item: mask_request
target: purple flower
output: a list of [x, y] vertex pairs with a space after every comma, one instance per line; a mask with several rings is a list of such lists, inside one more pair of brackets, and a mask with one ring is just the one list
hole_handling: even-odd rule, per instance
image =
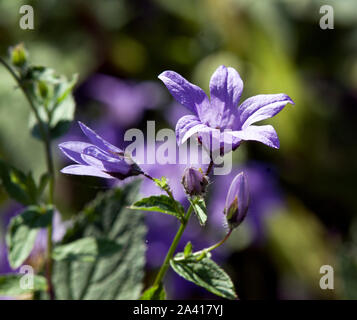
[[245, 175], [242, 171], [234, 178], [227, 193], [224, 212], [226, 216], [227, 223], [230, 229], [233, 229], [239, 226], [243, 221], [246, 216], [248, 210], [249, 202], [249, 192], [247, 180]]
[[192, 167], [189, 167], [185, 168], [184, 173], [182, 179], [182, 184], [187, 194], [191, 196], [197, 195], [201, 195], [205, 193], [206, 186], [208, 185], [208, 177], [206, 177], [202, 171]]
[[120, 149], [106, 141], [93, 131], [82, 123], [78, 122], [83, 132], [89, 139], [91, 143], [76, 141], [70, 141], [59, 144], [59, 147], [66, 156], [79, 164], [64, 167], [60, 172], [68, 174], [94, 176], [111, 179], [110, 178], [126, 179], [126, 177], [138, 175], [142, 173], [141, 169], [137, 165], [133, 160]]
[[158, 84], [150, 81], [146, 81], [138, 83], [117, 78], [107, 75], [101, 74], [93, 75], [84, 86], [84, 91], [86, 95], [105, 104], [108, 108], [110, 113], [111, 119], [121, 126], [127, 127], [132, 125], [141, 120], [145, 110], [156, 108], [162, 101], [163, 94], [162, 89]]
[[220, 148], [225, 145], [229, 145], [234, 150], [239, 146], [242, 141], [252, 140], [261, 142], [273, 148], [279, 148], [279, 140], [276, 132], [271, 125], [256, 126], [251, 124], [272, 117], [279, 113], [287, 103], [295, 104], [291, 98], [285, 94], [266, 94], [250, 97], [238, 106], [239, 101], [243, 90], [243, 82], [235, 69], [221, 65], [213, 74], [210, 81], [210, 101], [202, 89], [195, 85], [189, 82], [176, 72], [172, 71], [165, 71], [159, 75], [159, 79], [163, 81], [166, 86], [175, 99], [191, 111], [194, 115], [186, 115], [180, 118], [176, 125], [176, 135], [178, 144], [182, 144], [194, 134], [198, 134], [199, 139], [205, 147], [208, 140], [211, 145], [208, 149], [212, 150], [213, 140], [219, 141], [216, 145]]

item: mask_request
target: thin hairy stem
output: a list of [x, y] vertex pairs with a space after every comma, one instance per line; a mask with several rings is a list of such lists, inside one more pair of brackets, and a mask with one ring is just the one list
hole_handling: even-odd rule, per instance
[[171, 260], [181, 239], [183, 233], [186, 227], [191, 215], [193, 210], [192, 206], [190, 206], [187, 212], [183, 221], [182, 221], [180, 226], [171, 245], [163, 263], [155, 279], [153, 286], [159, 286], [161, 283], [169, 267], [170, 260]]
[[[25, 97], [29, 104], [31, 109], [35, 116], [40, 132], [41, 137], [44, 143], [46, 159], [47, 171], [49, 175], [49, 188], [48, 203], [52, 205], [53, 204], [55, 179], [54, 174], [54, 167], [52, 154], [51, 149], [51, 138], [46, 126], [40, 117], [37, 109], [28, 92], [24, 86], [20, 78], [13, 69], [4, 59], [0, 57], [0, 63], [7, 69], [21, 89]], [[52, 259], [52, 238], [53, 228], [52, 221], [48, 228], [47, 243], [47, 270], [46, 275], [48, 290], [49, 295], [51, 299], [55, 299], [54, 292], [52, 282], [52, 268], [53, 264]]]

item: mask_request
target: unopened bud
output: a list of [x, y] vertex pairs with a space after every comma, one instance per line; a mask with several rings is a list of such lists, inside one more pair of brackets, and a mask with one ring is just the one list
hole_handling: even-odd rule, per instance
[[182, 179], [182, 183], [187, 194], [191, 196], [196, 196], [204, 194], [207, 186], [208, 184], [208, 177], [203, 174], [202, 170], [191, 167], [187, 167], [184, 171], [183, 177]]
[[27, 62], [28, 55], [26, 50], [23, 45], [24, 44], [18, 44], [18, 45], [12, 48], [10, 52], [11, 57], [11, 61], [13, 65], [20, 68], [24, 66]]
[[233, 229], [239, 226], [242, 222], [246, 216], [248, 210], [249, 204], [249, 192], [247, 180], [245, 175], [242, 171], [234, 178], [230, 186], [226, 199], [225, 207], [224, 212], [229, 228]]

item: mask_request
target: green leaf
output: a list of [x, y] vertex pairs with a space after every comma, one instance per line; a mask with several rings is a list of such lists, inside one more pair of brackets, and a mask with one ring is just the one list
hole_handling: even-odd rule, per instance
[[[43, 109], [43, 107], [39, 110], [39, 114], [41, 119], [45, 123], [47, 128], [49, 128], [51, 139], [55, 139], [59, 137], [68, 131], [73, 120], [75, 111], [75, 102], [71, 94], [60, 103], [52, 110], [51, 115], [49, 120], [48, 115]], [[37, 121], [34, 115], [30, 114], [29, 122], [29, 126], [32, 134], [35, 138], [42, 140], [41, 132], [37, 123]]]
[[117, 245], [115, 250], [109, 254], [99, 255], [92, 261], [86, 262], [74, 260], [58, 261], [54, 262], [53, 279], [57, 299], [91, 300], [96, 299], [110, 300], [117, 299], [138, 299], [142, 290], [142, 282], [144, 274], [145, 260], [145, 243], [144, 239], [146, 231], [143, 213], [130, 211], [127, 207], [136, 200], [139, 189], [138, 183], [134, 182], [120, 189], [113, 189], [108, 192], [101, 194], [80, 213], [78, 220], [65, 236], [62, 244], [67, 244], [84, 237], [93, 237], [97, 239], [106, 240]]
[[168, 183], [168, 179], [164, 176], [159, 179], [155, 178], [153, 179], [156, 185], [161, 189], [165, 191], [169, 191], [170, 189], [170, 187]]
[[62, 260], [66, 260], [89, 261], [87, 262], [95, 261], [98, 257], [110, 255], [115, 253], [121, 250], [122, 246], [115, 242], [110, 240], [104, 239], [96, 239], [92, 237], [87, 237], [62, 245], [56, 246], [53, 252], [53, 259], [58, 261]]
[[10, 166], [0, 159], [0, 178], [3, 186], [6, 191], [10, 197], [19, 202], [25, 205], [35, 204], [36, 200], [33, 196], [33, 190], [30, 189], [33, 188], [32, 182], [29, 177], [19, 170], [14, 167]]
[[184, 256], [185, 258], [189, 257], [192, 253], [192, 251], [193, 247], [191, 242], [189, 241], [186, 245], [184, 249]]
[[51, 223], [53, 215], [53, 207], [50, 206], [46, 207], [30, 206], [12, 219], [7, 231], [6, 240], [9, 252], [9, 261], [12, 268], [15, 269], [19, 267], [27, 258], [31, 252], [36, 239], [37, 234], [40, 228], [45, 228]]
[[50, 175], [47, 173], [45, 173], [41, 175], [38, 188], [37, 191], [37, 196], [39, 199], [42, 195], [50, 179]]
[[166, 293], [164, 289], [162, 284], [154, 286], [153, 286], [149, 288], [145, 291], [144, 292], [140, 298], [140, 300], [166, 300]]
[[190, 198], [189, 200], [198, 219], [201, 226], [204, 226], [207, 220], [206, 207], [204, 198], [200, 197], [192, 197], [194, 198]]
[[[65, 76], [56, 76], [53, 69], [42, 67], [31, 66], [28, 71], [25, 77], [26, 90], [29, 94], [35, 103], [39, 116], [49, 132], [52, 139], [58, 138], [68, 130], [74, 117], [75, 109], [75, 102], [72, 93], [74, 87], [77, 81], [77, 75], [74, 75], [70, 81]], [[29, 126], [34, 137], [42, 139], [41, 132], [34, 114], [30, 114]]]
[[175, 255], [178, 260], [172, 259], [170, 260], [170, 264], [174, 271], [185, 279], [194, 283], [199, 286], [203, 287], [212, 293], [227, 299], [236, 299], [237, 297], [233, 284], [230, 278], [223, 269], [220, 268], [214, 261], [207, 257], [197, 261], [196, 257], [192, 255], [185, 259], [183, 259], [183, 253]]
[[0, 296], [12, 297], [16, 297], [36, 291], [47, 291], [47, 286], [46, 279], [42, 276], [37, 275], [33, 275], [33, 288], [29, 289], [22, 289], [20, 283], [22, 277], [27, 276], [23, 274], [8, 274], [6, 275], [0, 275]]
[[183, 208], [180, 203], [165, 195], [161, 195], [159, 196], [153, 196], [141, 199], [128, 208], [130, 209], [146, 211], [150, 211], [159, 212], [174, 216], [180, 220], [183, 218], [180, 212], [177, 212], [177, 208], [183, 213]]
[[68, 95], [65, 99], [58, 104], [52, 113], [50, 125], [51, 131], [51, 139], [57, 138], [67, 132], [71, 124], [74, 117], [75, 109], [75, 102], [72, 95]]

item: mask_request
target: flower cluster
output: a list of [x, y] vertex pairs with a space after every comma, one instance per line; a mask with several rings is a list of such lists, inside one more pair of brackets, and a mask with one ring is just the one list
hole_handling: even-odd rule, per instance
[[[136, 210], [157, 211], [177, 217], [181, 224], [153, 285], [144, 295], [157, 295], [170, 261], [171, 265], [176, 272], [185, 277], [175, 266], [175, 262], [184, 259], [198, 263], [203, 259], [209, 259], [209, 252], [221, 246], [228, 238], [233, 230], [243, 222], [249, 209], [250, 195], [247, 178], [244, 172], [239, 172], [231, 182], [230, 187], [225, 191], [226, 197], [223, 213], [225, 218], [228, 231], [224, 239], [212, 246], [196, 252], [192, 252], [192, 246], [189, 241], [182, 254], [173, 255], [192, 212], [196, 214], [201, 226], [205, 225], [207, 218], [205, 199], [206, 193], [209, 183], [209, 174], [214, 165], [213, 152], [217, 150], [222, 154], [232, 150], [236, 150], [241, 143], [248, 140], [257, 141], [274, 148], [279, 148], [279, 140], [276, 132], [271, 125], [258, 126], [253, 123], [275, 116], [289, 103], [294, 104], [291, 98], [285, 94], [267, 94], [254, 96], [239, 104], [243, 88], [243, 82], [235, 69], [221, 66], [213, 73], [210, 82], [210, 100], [202, 89], [191, 83], [175, 72], [171, 71], [164, 71], [159, 77], [177, 101], [190, 110], [194, 114], [181, 116], [176, 125], [176, 137], [178, 146], [184, 143], [192, 136], [196, 136], [198, 141], [209, 155], [211, 162], [204, 171], [196, 166], [189, 166], [184, 170], [181, 183], [190, 205], [186, 213], [183, 205], [175, 199], [170, 185], [166, 177], [154, 178], [144, 171], [122, 150], [106, 141], [91, 129], [79, 121], [80, 127], [91, 143], [75, 141], [64, 142], [58, 146], [66, 156], [77, 163], [61, 169], [63, 173], [78, 175], [87, 175], [105, 178], [116, 178], [121, 180], [133, 176], [142, 175], [148, 178], [167, 195], [151, 196], [142, 199], [134, 203], [130, 208]], [[233, 290], [230, 297], [236, 297]], [[220, 293], [227, 298], [227, 293]]]

